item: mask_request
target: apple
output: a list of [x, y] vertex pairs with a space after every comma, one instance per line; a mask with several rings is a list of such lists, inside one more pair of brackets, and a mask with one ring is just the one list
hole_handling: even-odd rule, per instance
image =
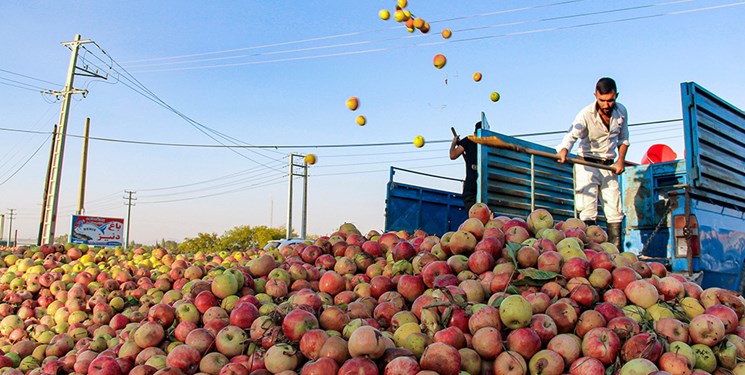
[[629, 338], [622, 346], [620, 356], [623, 361], [627, 362], [635, 358], [646, 358], [654, 362], [658, 361], [664, 350], [661, 341], [656, 336], [645, 333], [640, 333]]
[[428, 345], [421, 356], [420, 363], [422, 370], [428, 370], [435, 371], [439, 374], [444, 375], [459, 375], [461, 364], [461, 359], [459, 351], [453, 347], [443, 343], [433, 343]]
[[581, 357], [570, 364], [569, 368], [569, 375], [590, 375], [601, 374], [605, 373], [605, 367], [601, 361], [595, 358], [587, 357]]
[[717, 367], [717, 359], [713, 351], [710, 346], [703, 344], [695, 344], [690, 346], [694, 353], [696, 358], [695, 362], [692, 366], [696, 369], [702, 370], [710, 373], [714, 371]]
[[632, 268], [625, 266], [621, 266], [616, 268], [612, 271], [613, 281], [613, 287], [618, 289], [625, 290], [626, 286], [633, 281], [642, 279]]
[[436, 332], [433, 337], [433, 342], [441, 342], [449, 345], [459, 349], [466, 347], [466, 338], [463, 332], [460, 328], [454, 326], [450, 326]]
[[478, 202], [469, 208], [468, 213], [468, 218], [474, 218], [478, 219], [481, 223], [485, 225], [491, 220], [492, 216], [492, 212], [486, 204], [481, 202]]
[[532, 317], [532, 308], [529, 302], [523, 297], [519, 295], [510, 295], [503, 300], [499, 307], [499, 316], [504, 326], [511, 329], [515, 329], [525, 327], [529, 325]]
[[118, 375], [123, 374], [119, 365], [115, 358], [110, 357], [106, 356], [98, 356], [90, 362], [89, 366], [87, 370], [87, 374], [94, 375]]
[[378, 368], [374, 361], [370, 359], [362, 357], [358, 357], [347, 360], [343, 364], [339, 369], [337, 375], [369, 374], [378, 374], [379, 372]]
[[509, 351], [518, 353], [526, 360], [528, 360], [542, 348], [542, 339], [533, 329], [525, 327], [527, 328], [519, 328], [510, 332], [507, 337], [506, 342], [506, 346]]
[[230, 358], [243, 353], [247, 347], [248, 339], [248, 335], [244, 329], [236, 326], [228, 325], [220, 330], [215, 336], [214, 342], [216, 350], [218, 351], [227, 357]]
[[663, 318], [654, 322], [654, 331], [669, 342], [680, 341], [685, 342], [689, 342], [689, 329], [687, 325], [679, 320], [674, 318]]
[[186, 373], [194, 373], [199, 367], [202, 357], [201, 353], [196, 349], [188, 345], [178, 345], [169, 352], [166, 359], [166, 365], [170, 367], [175, 367]]
[[300, 358], [298, 351], [290, 345], [285, 343], [277, 343], [267, 350], [264, 357], [265, 365], [267, 370], [274, 374], [284, 371], [293, 370], [299, 366]]
[[335, 360], [339, 366], [340, 365], [344, 364], [346, 360], [350, 357], [349, 354], [347, 342], [346, 340], [339, 336], [330, 336], [323, 345], [319, 353], [320, 357], [328, 357]]
[[625, 363], [621, 368], [618, 375], [647, 375], [659, 370], [657, 366], [651, 361], [645, 358], [637, 358]]
[[557, 375], [562, 374], [565, 367], [564, 358], [558, 353], [548, 349], [544, 349], [535, 354], [530, 360], [528, 364], [528, 369], [531, 374], [555, 374]]
[[667, 352], [662, 354], [659, 362], [660, 366], [660, 370], [667, 371], [673, 374], [691, 374], [693, 369], [693, 365], [689, 359], [685, 355], [678, 354], [671, 352]]
[[689, 332], [691, 340], [694, 344], [702, 344], [708, 346], [713, 346], [720, 342], [724, 339], [726, 332], [724, 324], [720, 318], [714, 315], [704, 313], [691, 319], [689, 326]]
[[319, 375], [336, 374], [339, 370], [339, 365], [331, 358], [327, 357], [323, 357], [315, 360], [312, 360], [304, 364], [300, 371], [300, 375]]
[[587, 333], [594, 328], [605, 327], [607, 322], [603, 315], [599, 312], [595, 310], [584, 310], [580, 315], [577, 323], [575, 327], [575, 334], [582, 339], [585, 335]]
[[560, 354], [564, 361], [566, 366], [568, 366], [582, 355], [581, 346], [582, 340], [574, 334], [564, 333], [565, 334], [560, 334], [551, 339], [545, 348]]
[[557, 273], [561, 273], [563, 262], [563, 258], [561, 254], [555, 251], [546, 251], [538, 256], [536, 267], [540, 270], [553, 272]]
[[716, 304], [709, 307], [705, 309], [705, 314], [710, 314], [716, 316], [721, 320], [725, 327], [725, 333], [731, 334], [735, 332], [738, 325], [738, 314], [731, 308], [725, 305], [721, 304]]
[[490, 360], [494, 360], [502, 351], [502, 345], [496, 345], [493, 343], [502, 343], [501, 335], [499, 330], [493, 327], [484, 327], [475, 332], [471, 341], [473, 348], [483, 359]]
[[424, 294], [424, 292], [427, 288], [423, 280], [422, 276], [418, 275], [402, 275], [398, 281], [397, 290], [408, 302], [412, 302], [420, 296]]
[[154, 347], [160, 343], [165, 337], [165, 330], [161, 324], [155, 321], [147, 321], [138, 327], [134, 334], [134, 340], [137, 345], [142, 348]]
[[594, 328], [585, 334], [582, 340], [582, 353], [586, 356], [599, 359], [604, 365], [609, 365], [614, 362], [621, 347], [621, 342], [617, 334], [608, 328], [602, 327], [598, 328]]
[[669, 301], [677, 299], [682, 299], [685, 295], [685, 288], [682, 282], [672, 277], [667, 276], [661, 278], [658, 283], [658, 288], [661, 298], [666, 301]]
[[154, 305], [149, 309], [148, 314], [148, 320], [154, 321], [160, 324], [165, 328], [171, 327], [176, 318], [176, 310], [171, 306], [163, 303], [159, 303]]
[[659, 298], [659, 293], [656, 287], [646, 280], [635, 280], [628, 283], [624, 289], [627, 299], [636, 305], [645, 309], [646, 309], [657, 303]]
[[508, 351], [504, 351], [497, 356], [493, 363], [493, 374], [518, 375], [523, 375], [528, 373], [528, 366], [524, 358], [519, 353]]
[[564, 302], [557, 301], [549, 306], [546, 310], [546, 314], [552, 318], [556, 325], [559, 333], [565, 333], [573, 331], [578, 320], [578, 316], [576, 310], [570, 305]]
[[349, 354], [353, 357], [360, 357], [364, 356], [373, 359], [377, 359], [383, 355], [387, 347], [387, 343], [380, 331], [370, 326], [361, 326], [353, 331], [349, 338], [348, 345]]

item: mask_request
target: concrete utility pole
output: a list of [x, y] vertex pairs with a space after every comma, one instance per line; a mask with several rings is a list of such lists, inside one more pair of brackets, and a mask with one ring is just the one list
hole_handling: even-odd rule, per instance
[[288, 186], [288, 205], [286, 231], [286, 239], [292, 239], [292, 214], [293, 192], [293, 188], [294, 166], [294, 158], [295, 154], [290, 154], [289, 162], [289, 166], [288, 179], [289, 177]]
[[[303, 177], [303, 196], [301, 218], [300, 238], [305, 239], [306, 237], [307, 211], [307, 189], [308, 167], [307, 163], [299, 164], [295, 164], [294, 159], [296, 157], [303, 159], [305, 155], [294, 154], [290, 154], [289, 165], [289, 176], [288, 199], [287, 230], [286, 235], [287, 239], [292, 239], [292, 217], [293, 195], [293, 177], [298, 176]], [[295, 173], [295, 167], [303, 167], [303, 174]]]
[[124, 204], [128, 206], [127, 215], [126, 232], [124, 248], [127, 249], [129, 245], [130, 223], [131, 211], [131, 207], [135, 205], [132, 201], [137, 199], [132, 197], [132, 195], [137, 193], [134, 191], [125, 191], [126, 196], [123, 199], [127, 199], [127, 203]]
[[90, 118], [86, 118], [82, 150], [81, 170], [80, 183], [79, 200], [78, 204], [77, 215], [82, 215], [84, 211], [84, 202], [86, 182], [88, 149], [89, 140]]
[[8, 246], [10, 246], [12, 237], [12, 226], [13, 220], [15, 213], [15, 209], [8, 209], [9, 211], [8, 217], [9, 219], [8, 242], [7, 241]]
[[[39, 243], [44, 242], [51, 243], [54, 241], [60, 182], [70, 105], [70, 100], [73, 94], [81, 93], [85, 95], [88, 91], [82, 90], [74, 89], [73, 85], [75, 75], [82, 75], [101, 78], [107, 78], [98, 74], [76, 66], [80, 47], [82, 44], [92, 43], [91, 39], [81, 40], [81, 36], [77, 34], [74, 41], [60, 43], [71, 50], [71, 55], [65, 87], [63, 91], [51, 91], [46, 93], [63, 97], [58, 133], [52, 145], [52, 162], [50, 168], [49, 178], [45, 190], [47, 192], [44, 201], [44, 206], [41, 219], [42, 233]], [[77, 69], [83, 73], [76, 73]]]
[[0, 214], [0, 241], [2, 241], [4, 236], [4, 230], [5, 218], [5, 214]]

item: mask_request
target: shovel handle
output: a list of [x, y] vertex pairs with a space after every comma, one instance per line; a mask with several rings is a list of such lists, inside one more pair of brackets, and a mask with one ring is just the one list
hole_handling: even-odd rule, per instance
[[[616, 171], [612, 166], [596, 163], [581, 159], [577, 158], [573, 158], [567, 157], [567, 161], [575, 164], [579, 164], [597, 168], [612, 171]], [[558, 154], [535, 150], [525, 148], [521, 148], [517, 151], [522, 151], [529, 154], [551, 158], [555, 160], [559, 158]]]

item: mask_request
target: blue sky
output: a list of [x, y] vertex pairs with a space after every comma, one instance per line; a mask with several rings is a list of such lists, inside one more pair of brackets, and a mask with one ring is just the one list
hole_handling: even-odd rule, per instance
[[[680, 82], [694, 81], [740, 108], [745, 108], [743, 50], [745, 4], [732, 0], [664, 1], [647, 0], [617, 1], [409, 1], [408, 10], [431, 23], [430, 34], [408, 33], [403, 25], [377, 18], [378, 9], [394, 9], [395, 1], [262, 2], [253, 1], [2, 2], [0, 29], [6, 43], [0, 65], [0, 211], [17, 210], [13, 225], [21, 239], [36, 237], [49, 147], [48, 135], [58, 118], [61, 104], [38, 90], [59, 90], [64, 82], [70, 54], [60, 42], [72, 40], [76, 33], [97, 43], [86, 45], [81, 61], [110, 74], [107, 81], [76, 76], [75, 88], [90, 90], [85, 98], [77, 94], [71, 108], [68, 134], [82, 136], [85, 117], [91, 117], [91, 136], [116, 140], [197, 145], [246, 145], [297, 146], [288, 148], [230, 150], [223, 147], [178, 147], [91, 140], [89, 152], [86, 215], [125, 217], [124, 190], [136, 191], [136, 206], [132, 208], [131, 239], [148, 244], [161, 239], [183, 240], [200, 232], [222, 233], [238, 225], [283, 225], [287, 214], [287, 156], [290, 152], [317, 154], [319, 162], [309, 170], [308, 233], [328, 234], [345, 222], [353, 222], [362, 230], [383, 229], [386, 184], [391, 165], [449, 177], [463, 177], [463, 161], [449, 161], [447, 151], [451, 125], [464, 135], [484, 111], [493, 129], [508, 135], [565, 130], [579, 109], [592, 101], [595, 80], [607, 75], [618, 81], [621, 103], [627, 106], [631, 123], [681, 119]], [[72, 135], [66, 145], [56, 234], [69, 232], [69, 218], [76, 208], [82, 141]], [[650, 145], [664, 142], [682, 155], [682, 128], [680, 122], [633, 128], [628, 159], [637, 163]], [[455, 190], [458, 184], [402, 174], [396, 180]], [[309, 146], [407, 142], [400, 146], [314, 148]], [[525, 138], [546, 145], [558, 144], [561, 134]], [[432, 57], [441, 52], [449, 61], [441, 71], [432, 67]], [[360, 108], [353, 113], [343, 105], [350, 95], [360, 98]], [[155, 103], [145, 89], [198, 125]], [[419, 150], [408, 142], [419, 134], [430, 142]], [[363, 128], [353, 121], [359, 113], [369, 121]], [[444, 27], [454, 30], [449, 41], [439, 35]], [[295, 208], [300, 206], [300, 180], [296, 182]], [[494, 104], [488, 98], [494, 90], [503, 98]], [[293, 227], [299, 228], [300, 211], [295, 209]], [[478, 84], [471, 77], [475, 71], [484, 73]]]

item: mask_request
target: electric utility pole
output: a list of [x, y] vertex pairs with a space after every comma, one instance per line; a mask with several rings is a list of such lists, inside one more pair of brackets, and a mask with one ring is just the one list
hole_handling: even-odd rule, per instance
[[[294, 154], [290, 154], [289, 163], [288, 209], [287, 218], [287, 228], [286, 235], [287, 239], [292, 239], [292, 214], [293, 192], [293, 177], [298, 176], [303, 177], [303, 190], [300, 234], [300, 238], [305, 239], [306, 237], [307, 211], [307, 189], [308, 169], [308, 165], [304, 158], [305, 155]], [[296, 164], [294, 160], [295, 156], [302, 159], [304, 164]], [[296, 167], [303, 168], [303, 172], [299, 173], [295, 172]]]
[[4, 236], [4, 230], [5, 218], [5, 214], [0, 214], [0, 241], [2, 241]]
[[46, 182], [44, 204], [41, 220], [41, 237], [38, 242], [53, 243], [56, 222], [61, 174], [71, 99], [73, 94], [87, 94], [87, 90], [80, 90], [73, 87], [75, 75], [81, 75], [106, 79], [106, 77], [88, 70], [87, 67], [77, 67], [77, 61], [81, 44], [94, 43], [89, 39], [81, 40], [81, 35], [77, 34], [74, 41], [60, 43], [72, 51], [64, 91], [49, 91], [44, 93], [62, 97], [62, 105], [58, 130], [52, 145], [52, 162], [50, 166], [49, 177]]
[[15, 209], [8, 209], [9, 213], [8, 215], [9, 221], [8, 239], [7, 244], [10, 248], [11, 245], [12, 235], [12, 226], [13, 220], [15, 213]]
[[134, 191], [124, 191], [127, 196], [123, 197], [128, 202], [124, 204], [128, 206], [127, 212], [126, 225], [125, 245], [124, 248], [127, 249], [129, 245], [130, 223], [131, 211], [131, 207], [135, 205], [132, 201], [138, 198], [133, 198], [133, 194], [137, 193]]

